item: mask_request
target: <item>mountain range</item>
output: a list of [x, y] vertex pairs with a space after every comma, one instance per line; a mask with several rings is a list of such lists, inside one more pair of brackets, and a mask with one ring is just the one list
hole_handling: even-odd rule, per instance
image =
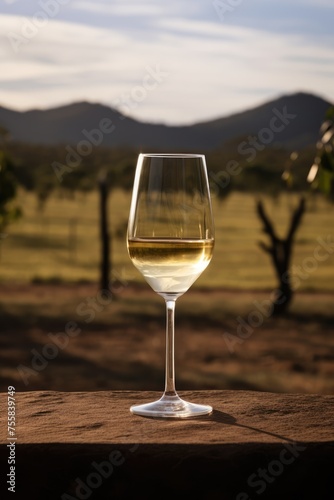
[[283, 96], [242, 112], [220, 118], [188, 125], [176, 126], [143, 122], [123, 115], [117, 110], [98, 103], [78, 102], [54, 108], [42, 110], [36, 109], [22, 112], [0, 107], [0, 126], [7, 130], [12, 141], [31, 144], [50, 145], [62, 144], [77, 145], [82, 141], [87, 141], [108, 147], [129, 147], [144, 150], [178, 150], [207, 151], [222, 147], [225, 142], [238, 138], [256, 136], [263, 144], [278, 145], [289, 148], [299, 149], [316, 143], [321, 123], [328, 108], [334, 104], [316, 95], [300, 92]]

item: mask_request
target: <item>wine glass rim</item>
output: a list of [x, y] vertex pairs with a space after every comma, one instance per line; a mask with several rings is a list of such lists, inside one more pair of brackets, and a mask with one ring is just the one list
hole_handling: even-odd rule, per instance
[[140, 153], [139, 157], [140, 156], [143, 157], [162, 158], [166, 158], [164, 157], [171, 158], [204, 158], [205, 156], [204, 154], [192, 153]]

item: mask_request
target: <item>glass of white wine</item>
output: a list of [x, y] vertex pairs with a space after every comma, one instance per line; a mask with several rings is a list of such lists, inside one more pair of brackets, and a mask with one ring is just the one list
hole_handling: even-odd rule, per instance
[[153, 402], [131, 406], [130, 410], [133, 414], [150, 417], [171, 418], [187, 418], [212, 413], [212, 406], [187, 402], [180, 398], [175, 389], [174, 346], [174, 317], [176, 300], [185, 293], [207, 267], [211, 260], [214, 246], [214, 225], [205, 156], [200, 154], [140, 154], [138, 158], [134, 182], [127, 232], [127, 246], [130, 259], [156, 293], [164, 298], [166, 305], [166, 338], [165, 389], [161, 398]]

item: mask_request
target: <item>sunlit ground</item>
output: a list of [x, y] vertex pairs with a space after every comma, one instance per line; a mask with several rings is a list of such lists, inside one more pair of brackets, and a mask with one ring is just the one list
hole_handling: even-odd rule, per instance
[[[99, 200], [96, 192], [87, 195], [77, 194], [73, 200], [54, 196], [49, 199], [42, 214], [37, 208], [36, 196], [22, 191], [19, 200], [25, 216], [7, 229], [8, 236], [0, 241], [0, 282], [19, 283], [34, 281], [74, 282], [83, 281], [97, 282], [99, 278], [100, 245], [99, 232]], [[259, 248], [258, 241], [267, 241], [255, 210], [256, 195], [233, 193], [223, 202], [213, 199], [216, 233], [216, 240], [214, 256], [210, 265], [194, 286], [224, 287], [238, 289], [273, 289], [276, 285], [276, 278], [268, 255]], [[328, 238], [333, 238], [333, 216], [334, 206], [320, 199], [308, 201], [306, 214], [296, 235], [292, 264], [297, 275], [298, 288], [302, 290], [334, 291], [334, 249], [321, 251], [321, 259], [316, 257], [319, 240], [327, 242]], [[108, 208], [110, 233], [112, 238], [112, 257], [114, 274], [133, 282], [143, 283], [143, 279], [133, 266], [127, 255], [125, 236], [131, 195], [122, 191], [111, 191]], [[264, 197], [267, 214], [274, 219], [279, 236], [284, 236], [287, 229], [291, 208], [297, 201], [296, 197], [284, 194], [277, 200]]]
[[[100, 250], [97, 193], [78, 195], [73, 199], [49, 198], [43, 213], [38, 213], [36, 199], [32, 194], [21, 193], [19, 200], [24, 210], [24, 218], [8, 227], [8, 236], [1, 240], [0, 285], [0, 303], [1, 391], [14, 384], [22, 390], [48, 389], [64, 390], [135, 389], [163, 390], [164, 384], [165, 315], [163, 300], [152, 291], [133, 266], [127, 254], [125, 236], [130, 199], [127, 193], [116, 191], [111, 193], [109, 201], [109, 222], [112, 239], [112, 266], [111, 283], [114, 293], [113, 301], [103, 302], [99, 290], [99, 268]], [[233, 193], [223, 202], [213, 199], [216, 228], [216, 244], [213, 260], [204, 273], [185, 295], [178, 299], [176, 313], [176, 376], [178, 389], [251, 389], [265, 391], [334, 393], [334, 244], [322, 245], [319, 241], [332, 242], [333, 206], [319, 199], [308, 203], [308, 210], [297, 233], [292, 264], [295, 270], [295, 297], [288, 314], [281, 318], [272, 318], [266, 308], [272, 291], [276, 286], [275, 274], [268, 257], [258, 246], [258, 240], [266, 241], [256, 214], [254, 196]], [[275, 217], [280, 234], [285, 234], [290, 206], [296, 201], [283, 194], [279, 200], [265, 199], [268, 214]], [[81, 334], [70, 337], [64, 332], [69, 321], [76, 322]]]

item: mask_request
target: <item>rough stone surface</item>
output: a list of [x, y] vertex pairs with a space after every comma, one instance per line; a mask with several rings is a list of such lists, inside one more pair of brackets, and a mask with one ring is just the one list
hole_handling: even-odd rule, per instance
[[[131, 415], [129, 409], [132, 404], [151, 401], [159, 398], [162, 394], [153, 392], [102, 392], [28, 392], [16, 394], [17, 462], [17, 498], [44, 500], [83, 498], [109, 499], [116, 498], [170, 498], [176, 494], [197, 495], [201, 498], [248, 500], [256, 498], [285, 499], [325, 499], [334, 498], [332, 474], [334, 463], [334, 395], [277, 394], [245, 391], [187, 391], [179, 394], [189, 401], [210, 404], [214, 407], [213, 415], [192, 419], [174, 420], [145, 418]], [[3, 471], [8, 470], [7, 426], [5, 420], [1, 423], [0, 450]], [[1, 409], [6, 408], [6, 394], [0, 394]], [[5, 413], [1, 410], [1, 421]]]

